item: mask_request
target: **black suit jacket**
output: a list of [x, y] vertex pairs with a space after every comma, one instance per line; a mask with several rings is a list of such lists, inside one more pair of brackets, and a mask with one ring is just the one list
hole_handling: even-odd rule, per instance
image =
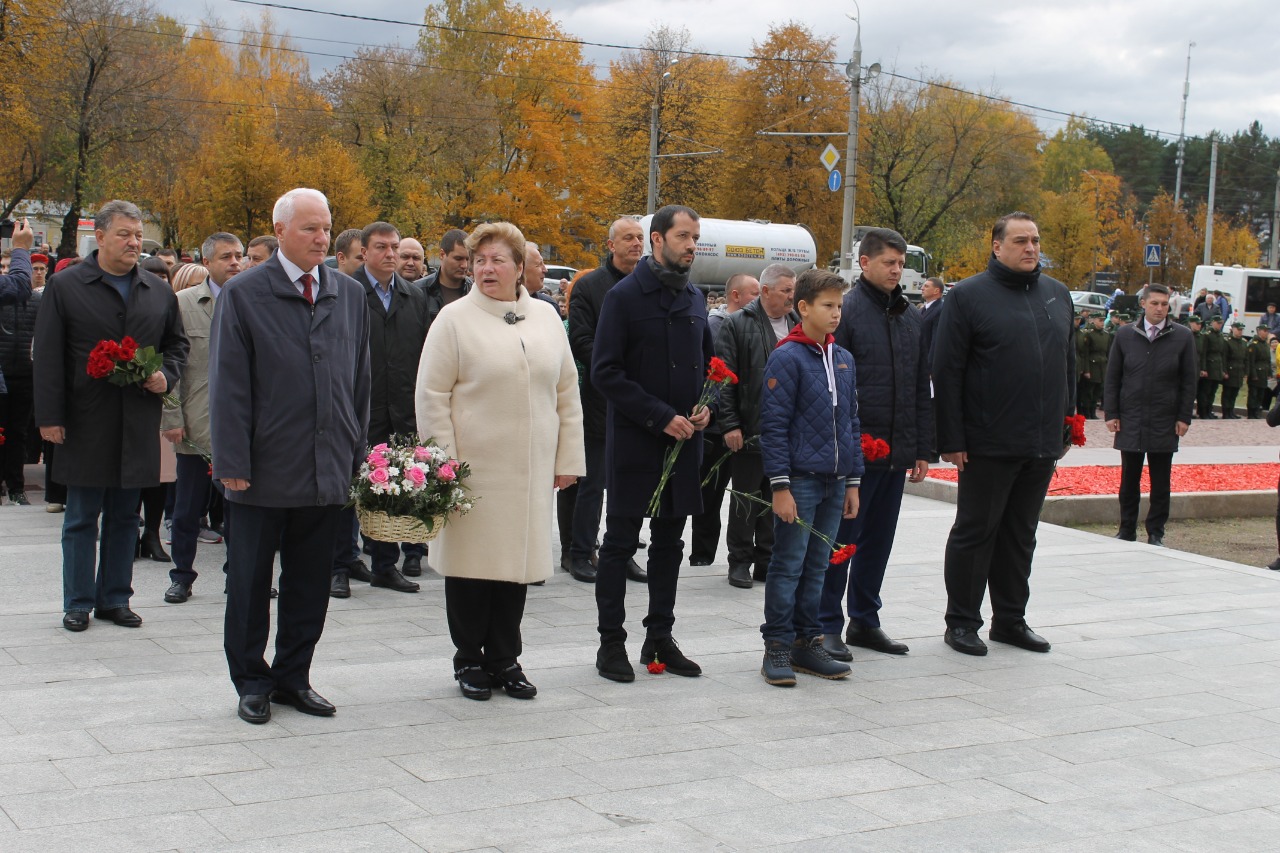
[[416, 430], [415, 389], [421, 351], [431, 321], [429, 301], [424, 291], [398, 275], [394, 275], [390, 306], [386, 309], [365, 268], [361, 267], [352, 277], [364, 288], [368, 307], [371, 384], [370, 415], [367, 438], [370, 444], [386, 441], [391, 434], [413, 434]]

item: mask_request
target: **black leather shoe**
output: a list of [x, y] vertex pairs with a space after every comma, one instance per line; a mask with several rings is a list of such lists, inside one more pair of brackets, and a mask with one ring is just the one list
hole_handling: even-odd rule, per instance
[[143, 619], [126, 606], [107, 610], [95, 609], [94, 617], [100, 620], [110, 621], [119, 626], [133, 628], [141, 626]]
[[164, 601], [167, 603], [185, 603], [192, 595], [192, 588], [190, 584], [186, 584], [179, 582], [173, 582], [164, 595]]
[[610, 680], [623, 683], [629, 683], [635, 681], [635, 672], [627, 657], [624, 641], [609, 641], [602, 643], [597, 653], [596, 666], [599, 675]]
[[1032, 631], [1024, 621], [1009, 625], [999, 626], [993, 624], [988, 637], [993, 641], [1013, 645], [1031, 652], [1047, 653], [1051, 647], [1050, 643]]
[[595, 583], [597, 579], [597, 570], [590, 560], [576, 557], [571, 562], [569, 572], [575, 580], [585, 583]]
[[[1280, 571], [1280, 556], [1279, 556], [1269, 564], [1266, 568], [1273, 571]], [[65, 625], [65, 619], [64, 622]]]
[[910, 649], [906, 644], [893, 640], [879, 627], [870, 627], [851, 621], [846, 632], [845, 640], [846, 644], [866, 648], [887, 654], [900, 655], [906, 654]]
[[647, 571], [637, 563], [634, 559], [629, 559], [626, 573], [628, 579], [634, 581], [642, 583], [647, 583], [648, 579]]
[[237, 712], [238, 716], [244, 721], [254, 724], [263, 724], [269, 722], [271, 715], [271, 710], [268, 695], [264, 694], [247, 694], [240, 697]]
[[331, 585], [329, 593], [330, 597], [340, 599], [345, 599], [350, 597], [350, 588], [349, 581], [346, 575], [339, 573], [331, 576]]
[[270, 700], [278, 704], [290, 705], [303, 713], [315, 716], [333, 716], [337, 708], [309, 687], [299, 690], [274, 689], [270, 695]]
[[491, 681], [492, 687], [501, 687], [511, 698], [524, 699], [533, 699], [537, 693], [537, 688], [529, 682], [525, 676], [519, 663], [514, 663], [504, 669], [491, 675]]
[[490, 676], [480, 666], [466, 666], [456, 670], [454, 676], [458, 682], [462, 695], [466, 698], [479, 701], [485, 701], [490, 699], [492, 693]]
[[422, 575], [421, 558], [414, 556], [405, 556], [401, 572], [405, 577], [418, 577]]
[[420, 589], [419, 584], [406, 579], [399, 570], [393, 568], [386, 573], [375, 575], [370, 583], [371, 587], [385, 588], [404, 593], [417, 593]]
[[1157, 547], [1164, 547], [1164, 544], [1162, 535], [1148, 535], [1148, 544]]
[[279, 595], [278, 589], [272, 586], [269, 591], [269, 599], [277, 599]]
[[1123, 541], [1129, 541], [1131, 542], [1136, 541], [1136, 533], [1124, 531], [1119, 531], [1114, 538]]
[[355, 580], [367, 583], [372, 582], [373, 576], [368, 566], [364, 561], [358, 559], [346, 566], [349, 580]]
[[[63, 627], [67, 630], [74, 632], [80, 632], [86, 630], [89, 625], [89, 613], [85, 611], [72, 611], [65, 613], [62, 621]], [[1277, 558], [1277, 562], [1280, 562], [1280, 558]]]
[[675, 675], [686, 677], [697, 677], [703, 675], [700, 666], [686, 657], [680, 649], [677, 642], [671, 636], [661, 638], [647, 638], [642, 645], [640, 663], [647, 667], [650, 662], [659, 662], [665, 665], [665, 671]]
[[948, 628], [944, 635], [944, 640], [948, 646], [961, 653], [976, 656], [983, 656], [987, 654], [988, 649], [978, 635], [976, 628]]
[[750, 567], [744, 566], [730, 566], [728, 574], [728, 581], [731, 586], [744, 589], [751, 589], [753, 586], [753, 580]]

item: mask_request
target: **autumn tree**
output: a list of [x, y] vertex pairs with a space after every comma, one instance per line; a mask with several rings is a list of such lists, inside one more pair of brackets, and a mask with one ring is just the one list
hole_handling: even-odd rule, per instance
[[612, 162], [613, 212], [620, 213], [645, 213], [647, 201], [652, 107], [658, 105], [658, 188], [656, 207], [671, 203], [689, 205], [704, 215], [718, 214], [716, 203], [731, 161], [720, 152], [727, 143], [726, 126], [736, 101], [733, 66], [726, 60], [697, 53], [688, 31], [663, 26], [649, 32], [641, 48], [611, 62], [604, 113], [610, 124], [603, 127], [602, 139], [614, 154]]
[[1039, 194], [1038, 149], [1042, 134], [1030, 117], [992, 98], [959, 90], [945, 81], [917, 84], [887, 73], [867, 85], [865, 129], [860, 135], [859, 170], [865, 172], [866, 192], [859, 183], [859, 223], [897, 229], [910, 242], [924, 246], [945, 264], [972, 242], [975, 227], [986, 226], [1002, 213], [1034, 206]]
[[53, 30], [44, 24], [56, 14], [57, 0], [0, 0], [0, 86], [0, 150], [5, 154], [0, 160], [0, 218], [7, 218], [14, 210], [48, 174], [55, 162], [53, 145], [48, 133], [49, 125], [40, 111], [41, 100], [32, 96], [31, 82], [47, 79], [62, 61], [64, 47], [53, 35]]
[[1055, 132], [1043, 145], [1041, 168], [1043, 188], [1055, 193], [1067, 193], [1081, 183], [1081, 173], [1088, 172], [1111, 174], [1113, 170], [1112, 162], [1106, 151], [1089, 136], [1089, 125], [1082, 119], [1072, 116], [1065, 127]]
[[1050, 261], [1052, 275], [1067, 284], [1072, 289], [1082, 289], [1085, 282], [1093, 282], [1093, 272], [1108, 269], [1112, 263], [1112, 255], [1120, 231], [1119, 220], [1121, 214], [1120, 181], [1114, 175], [1093, 171], [1075, 174], [1076, 180], [1062, 192], [1047, 190], [1043, 193], [1038, 220], [1042, 243], [1042, 252]]
[[765, 41], [755, 44], [747, 68], [738, 75], [726, 149], [727, 163], [718, 207], [722, 216], [735, 219], [758, 218], [808, 225], [820, 247], [839, 248], [843, 196], [827, 190], [827, 174], [818, 157], [828, 140], [822, 137], [761, 136], [759, 130], [806, 132], [840, 130], [847, 118], [847, 82], [835, 69], [834, 36], [822, 40], [801, 24], [791, 22], [771, 29]]

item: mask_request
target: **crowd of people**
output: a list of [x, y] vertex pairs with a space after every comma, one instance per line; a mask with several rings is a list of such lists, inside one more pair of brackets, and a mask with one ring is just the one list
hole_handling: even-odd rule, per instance
[[[1041, 653], [1051, 648], [1025, 621], [1036, 528], [1050, 478], [1067, 445], [1067, 415], [1087, 406], [1100, 370], [1104, 411], [1129, 468], [1172, 451], [1148, 440], [1168, 413], [1185, 433], [1187, 366], [1197, 360], [1186, 329], [1144, 321], [1119, 329], [1100, 366], [1081, 345], [1067, 288], [1041, 272], [1038, 228], [1030, 215], [1013, 212], [994, 223], [988, 269], [950, 289], [931, 278], [918, 308], [900, 286], [908, 245], [891, 229], [872, 229], [860, 240], [859, 276], [850, 287], [834, 273], [770, 265], [757, 278], [736, 274], [714, 306], [689, 279], [699, 235], [699, 214], [676, 204], [658, 210], [647, 235], [634, 217], [612, 222], [602, 263], [561, 287], [563, 303], [545, 293], [542, 253], [511, 223], [495, 222], [441, 236], [439, 269], [428, 272], [423, 244], [385, 221], [333, 235], [328, 201], [315, 189], [293, 189], [273, 210], [274, 233], [248, 242], [222, 231], [205, 239], [195, 265], [141, 257], [143, 214], [130, 202], [109, 201], [95, 215], [96, 252], [50, 279], [38, 298], [23, 293], [28, 259], [15, 234], [14, 268], [0, 295], [31, 310], [34, 420], [63, 499], [64, 628], [82, 632], [95, 619], [134, 628], [143, 622], [130, 606], [135, 555], [173, 561], [165, 602], [179, 606], [197, 593], [195, 555], [203, 534], [226, 537], [224, 648], [242, 720], [265, 723], [275, 702], [318, 716], [336, 711], [311, 685], [310, 668], [330, 599], [350, 597], [353, 580], [397, 593], [417, 594], [428, 551], [425, 543], [378, 541], [362, 531], [348, 500], [352, 475], [374, 445], [404, 434], [432, 440], [470, 465], [475, 511], [450, 520], [430, 547], [430, 567], [442, 575], [456, 681], [468, 699], [537, 695], [519, 661], [527, 589], [553, 575], [552, 516], [558, 521], [560, 565], [576, 581], [594, 584], [598, 618], [597, 672], [616, 682], [634, 681], [624, 606], [630, 582], [647, 586], [639, 664], [686, 678], [702, 674], [673, 636], [680, 566], [713, 564], [720, 546], [723, 499], [730, 496], [726, 583], [738, 589], [764, 583], [762, 676], [772, 685], [795, 685], [797, 671], [835, 680], [850, 675], [851, 645], [899, 656], [909, 650], [880, 625], [881, 593], [907, 481], [919, 482], [939, 458], [959, 469], [958, 512], [945, 549], [945, 642], [961, 654], [986, 655], [981, 609], [990, 590], [992, 640]], [[1149, 375], [1132, 376], [1140, 335], [1149, 347], [1175, 349], [1176, 395], [1147, 422], [1130, 411]], [[88, 376], [86, 365], [99, 342], [126, 340], [156, 350], [155, 369], [135, 384], [115, 384]], [[709, 406], [699, 406], [713, 363], [734, 377]], [[272, 598], [278, 596], [275, 654], [266, 661]], [[162, 518], [167, 516], [172, 555], [161, 547]], [[1158, 540], [1163, 520], [1148, 517], [1148, 533]]]

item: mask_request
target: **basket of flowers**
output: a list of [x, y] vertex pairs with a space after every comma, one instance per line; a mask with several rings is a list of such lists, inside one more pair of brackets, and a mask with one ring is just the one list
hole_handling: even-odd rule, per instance
[[451, 457], [431, 439], [421, 444], [412, 436], [392, 436], [388, 441], [372, 446], [354, 478], [350, 493], [363, 533], [373, 539], [386, 542], [428, 542], [436, 538], [449, 519], [469, 512], [476, 500], [467, 494], [465, 482], [471, 471], [466, 463]]

